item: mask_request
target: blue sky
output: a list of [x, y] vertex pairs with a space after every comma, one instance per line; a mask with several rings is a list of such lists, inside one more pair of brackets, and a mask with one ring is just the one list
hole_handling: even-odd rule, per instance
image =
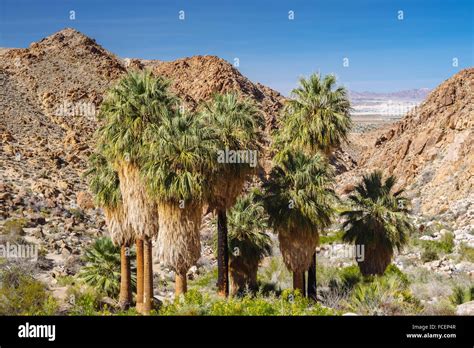
[[[95, 39], [107, 49], [123, 57], [137, 57], [149, 59], [171, 60], [186, 56], [210, 54], [219, 56], [233, 63], [235, 58], [239, 59], [239, 70], [253, 81], [258, 81], [286, 94], [296, 85], [298, 77], [308, 75], [313, 72], [334, 73], [339, 77], [339, 82], [356, 91], [376, 91], [383, 92], [426, 87], [432, 88], [461, 69], [473, 65], [474, 55], [473, 0], [275, 0], [208, 1], [204, 0], [139, 0], [135, 1], [75, 0], [0, 0], [0, 47], [26, 47], [31, 43], [66, 27], [72, 27]], [[75, 10], [76, 20], [69, 20], [69, 10]], [[185, 11], [185, 21], [178, 19], [179, 10]], [[289, 11], [294, 11], [294, 21], [288, 18]], [[343, 67], [344, 58], [348, 58], [349, 66]], [[403, 11], [403, 20], [398, 19], [399, 11]], [[453, 58], [458, 59], [458, 66], [453, 66]]]

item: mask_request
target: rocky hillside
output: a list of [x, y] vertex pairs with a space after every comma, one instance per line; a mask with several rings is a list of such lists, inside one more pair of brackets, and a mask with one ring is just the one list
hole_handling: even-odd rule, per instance
[[92, 146], [92, 135], [97, 126], [96, 115], [102, 101], [104, 91], [121, 76], [129, 70], [147, 68], [172, 80], [172, 89], [194, 110], [200, 101], [208, 99], [216, 92], [234, 91], [254, 99], [266, 117], [269, 130], [274, 124], [276, 112], [282, 106], [283, 98], [280, 94], [262, 85], [252, 83], [230, 64], [219, 58], [211, 56], [200, 56], [182, 59], [172, 62], [153, 60], [121, 59], [103, 48], [92, 39], [73, 29], [65, 29], [23, 49], [0, 49], [0, 229], [7, 221], [23, 226], [26, 240], [40, 245], [46, 252], [48, 269], [53, 268], [54, 273], [74, 273], [74, 269], [80, 266], [78, 259], [84, 246], [97, 236], [106, 232], [100, 212], [94, 208], [85, 181], [82, 177]]
[[405, 188], [413, 199], [415, 211], [458, 223], [474, 230], [474, 71], [471, 67], [458, 73], [433, 90], [421, 105], [406, 115], [403, 119], [384, 130], [382, 134], [375, 133], [362, 136], [367, 139], [373, 139], [372, 143], [366, 143], [359, 156], [357, 169], [342, 176], [341, 181], [347, 183], [353, 181], [362, 172], [377, 168], [382, 169], [388, 174], [395, 174], [399, 179], [399, 186]]

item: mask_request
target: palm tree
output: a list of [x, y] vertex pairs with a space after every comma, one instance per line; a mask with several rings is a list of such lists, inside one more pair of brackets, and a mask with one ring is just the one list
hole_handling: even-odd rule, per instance
[[264, 208], [261, 202], [255, 201], [255, 192], [250, 193], [238, 199], [236, 203], [230, 210], [228, 216], [229, 238], [229, 254], [230, 292], [232, 296], [241, 293], [247, 289], [254, 291], [257, 289], [257, 276], [258, 266], [261, 260], [265, 257], [271, 255], [272, 249], [272, 244], [269, 235], [264, 232], [267, 227], [267, 219]]
[[[336, 79], [334, 75], [327, 75], [322, 79], [319, 74], [312, 74], [308, 79], [300, 78], [300, 86], [292, 91], [292, 96], [285, 108], [282, 122], [281, 131], [276, 140], [277, 146], [288, 144], [300, 148], [310, 156], [320, 152], [324, 153], [330, 161], [334, 151], [346, 139], [352, 124], [350, 113], [351, 108], [347, 90], [343, 87], [336, 87]], [[308, 296], [316, 300], [316, 252], [314, 252], [312, 263], [308, 273]]]
[[158, 256], [160, 263], [173, 269], [176, 274], [175, 293], [179, 295], [187, 291], [187, 271], [199, 259], [201, 250], [199, 235], [202, 217], [204, 190], [206, 189], [205, 174], [211, 170], [207, 167], [211, 164], [213, 139], [212, 130], [205, 126], [199, 116], [185, 112], [181, 113], [174, 109], [161, 109], [162, 115], [161, 124], [150, 128], [146, 135], [147, 145], [144, 158], [143, 172], [150, 195], [157, 203], [160, 233], [157, 240]]
[[285, 108], [280, 133], [277, 142], [289, 143], [302, 149], [306, 152], [313, 154], [319, 150], [329, 156], [334, 149], [347, 139], [347, 135], [352, 125], [350, 114], [351, 109], [347, 91], [343, 86], [336, 87], [336, 77], [332, 75], [326, 75], [323, 80], [319, 74], [313, 74], [307, 79], [301, 78], [299, 87], [292, 90], [293, 98], [289, 100]]
[[120, 279], [120, 287], [119, 304], [122, 309], [126, 309], [130, 306], [132, 297], [131, 284], [131, 279], [130, 254], [129, 248], [133, 241], [134, 235], [132, 231], [125, 223], [125, 219], [119, 185], [119, 179], [117, 173], [100, 153], [93, 153], [90, 158], [90, 166], [85, 175], [90, 177], [89, 182], [90, 188], [94, 195], [96, 204], [103, 209], [111, 240], [114, 245], [120, 247], [120, 262], [121, 266]]
[[269, 223], [278, 235], [281, 251], [285, 265], [293, 274], [293, 283], [294, 289], [299, 289], [304, 295], [304, 274], [310, 266], [314, 252], [319, 240], [318, 231], [328, 226], [334, 213], [333, 204], [335, 196], [331, 187], [332, 183], [332, 175], [325, 158], [319, 155], [309, 156], [297, 149], [288, 148], [279, 152], [274, 159], [275, 165], [271, 171], [268, 179], [263, 186], [263, 203], [269, 216]]
[[161, 109], [173, 107], [177, 104], [177, 99], [169, 94], [168, 89], [169, 83], [161, 78], [156, 78], [149, 72], [142, 73], [130, 73], [123, 77], [118, 83], [109, 90], [101, 106], [99, 118], [103, 123], [98, 130], [98, 146], [104, 146], [104, 155], [118, 173], [124, 213], [127, 225], [134, 230], [136, 237], [138, 283], [137, 288], [137, 311], [149, 313], [151, 306], [151, 299], [153, 295], [152, 248], [151, 240], [158, 234], [157, 209], [155, 202], [148, 197], [145, 185], [140, 175], [141, 159], [144, 143], [144, 134], [149, 127], [158, 125], [160, 121]]
[[345, 211], [341, 214], [346, 219], [343, 225], [345, 232], [343, 237], [344, 241], [350, 242], [364, 247], [364, 259], [358, 262], [362, 275], [382, 275], [392, 259], [394, 248], [400, 250], [407, 241], [407, 238], [413, 227], [407, 215], [409, 207], [409, 201], [401, 195], [402, 191], [392, 193], [396, 180], [394, 176], [390, 176], [384, 182], [380, 170], [372, 173], [364, 176], [361, 182], [355, 188], [355, 193], [349, 196], [351, 206], [350, 210]]
[[[115, 297], [118, 293], [122, 294], [122, 287], [123, 281], [121, 271], [121, 265], [122, 264], [119, 246], [114, 245], [111, 239], [106, 236], [95, 241], [96, 242], [85, 251], [84, 259], [86, 263], [86, 266], [82, 268], [78, 276], [83, 279], [85, 283], [89, 285], [108, 296]], [[135, 281], [135, 277], [130, 277], [130, 286], [132, 286]]]
[[[228, 265], [228, 236], [226, 211], [233, 206], [237, 198], [243, 190], [244, 185], [251, 175], [256, 173], [258, 169], [258, 162], [257, 157], [260, 150], [263, 133], [264, 121], [263, 116], [254, 103], [248, 99], [240, 99], [236, 94], [231, 93], [227, 94], [216, 94], [210, 102], [205, 103], [200, 111], [205, 123], [214, 130], [216, 138], [217, 160], [217, 165], [211, 175], [210, 192], [207, 200], [211, 209], [216, 211], [218, 220], [217, 240], [218, 281], [218, 291], [220, 295], [228, 297], [229, 292]], [[247, 156], [247, 161], [226, 161], [224, 154], [230, 151]], [[216, 163], [216, 157], [212, 160]]]

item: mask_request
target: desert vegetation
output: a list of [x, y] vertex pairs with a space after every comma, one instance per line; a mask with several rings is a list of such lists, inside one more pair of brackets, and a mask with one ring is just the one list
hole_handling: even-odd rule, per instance
[[[96, 237], [84, 251], [77, 274], [57, 277], [56, 283], [67, 287], [62, 305], [50, 294], [42, 283], [31, 276], [25, 265], [5, 265], [0, 273], [0, 311], [7, 314], [136, 315], [331, 315], [354, 314], [370, 315], [453, 314], [456, 306], [472, 300], [473, 290], [468, 278], [460, 275], [447, 280], [415, 267], [401, 269], [393, 260], [407, 248], [417, 253], [425, 264], [456, 253], [458, 262], [473, 262], [473, 249], [465, 244], [457, 245], [452, 231], [445, 231], [440, 238], [421, 240], [419, 229], [411, 215], [411, 202], [397, 186], [396, 176], [384, 177], [380, 171], [366, 172], [346, 194], [336, 193], [335, 154], [347, 140], [352, 124], [350, 116], [351, 107], [346, 89], [336, 85], [335, 77], [315, 74], [301, 80], [279, 113], [277, 126], [269, 133], [263, 114], [253, 99], [235, 92], [217, 93], [192, 109], [171, 90], [172, 82], [149, 71], [127, 73], [107, 90], [99, 114], [94, 147], [84, 176], [94, 197], [94, 205], [102, 210], [108, 235]], [[336, 265], [324, 254], [334, 246], [344, 247], [362, 246], [362, 255], [351, 256]], [[11, 219], [2, 226], [2, 237], [21, 242], [27, 221]], [[206, 248], [212, 249], [216, 262], [196, 270]], [[86, 212], [79, 208], [67, 212], [76, 221], [84, 220]], [[174, 289], [172, 296], [155, 296], [161, 289]], [[156, 263], [170, 275], [157, 277]], [[205, 241], [202, 232], [206, 229], [213, 236]], [[432, 297], [443, 297], [443, 301], [431, 302]]]
[[[363, 276], [376, 275], [382, 276], [390, 262], [394, 247], [402, 247], [410, 230], [404, 199], [390, 194], [395, 178], [388, 178], [382, 187], [380, 173], [374, 173], [355, 189], [357, 195], [350, 196], [350, 205], [341, 200], [334, 192], [334, 174], [330, 162], [334, 152], [346, 139], [351, 127], [350, 106], [346, 90], [336, 86], [335, 76], [314, 75], [301, 80], [282, 112], [281, 125], [271, 136], [273, 145], [264, 145], [264, 118], [252, 101], [233, 93], [217, 94], [194, 111], [186, 110], [183, 103], [169, 91], [169, 82], [146, 72], [128, 74], [109, 90], [100, 112], [101, 125], [97, 132], [96, 152], [91, 156], [90, 186], [98, 205], [103, 208], [112, 242], [120, 248], [120, 287], [115, 273], [110, 272], [110, 281], [103, 279], [104, 274], [93, 266], [92, 251], [88, 251], [89, 261], [81, 275], [91, 287], [99, 287], [109, 295], [116, 295], [119, 287], [121, 309], [127, 309], [131, 302], [132, 281], [129, 249], [134, 239], [136, 244], [136, 313], [150, 314], [153, 309], [162, 314], [194, 312], [191, 306], [206, 300], [206, 296], [188, 295], [188, 271], [198, 260], [201, 252], [200, 231], [205, 213], [215, 214], [217, 267], [216, 293], [225, 299], [212, 302], [209, 312], [199, 310], [200, 314], [217, 314], [234, 313], [233, 300], [240, 305], [259, 300], [266, 292], [259, 286], [257, 274], [260, 262], [272, 254], [272, 240], [267, 233], [273, 232], [277, 237], [283, 263], [292, 274], [293, 295], [301, 307], [300, 298], [306, 298], [307, 307], [316, 306], [310, 301], [317, 301], [316, 250], [321, 234], [335, 222], [337, 211], [344, 209], [344, 240], [366, 245], [368, 252], [366, 261], [359, 264]], [[156, 238], [158, 261], [175, 272], [175, 303], [153, 308], [152, 299], [153, 295], [152, 242]], [[352, 284], [354, 304], [369, 293], [401, 286], [391, 280], [376, 280], [367, 288]], [[271, 155], [271, 170], [265, 175], [261, 159], [252, 165], [249, 161], [251, 152], [263, 157], [264, 152]], [[222, 150], [249, 155], [236, 161], [217, 160]], [[289, 297], [287, 290], [279, 290], [279, 296]], [[372, 207], [361, 207], [372, 199]], [[180, 296], [190, 308], [181, 305]], [[277, 291], [266, 291], [275, 298]], [[236, 299], [225, 300], [229, 293]], [[367, 220], [359, 222], [361, 213]], [[264, 301], [256, 307], [269, 305]]]

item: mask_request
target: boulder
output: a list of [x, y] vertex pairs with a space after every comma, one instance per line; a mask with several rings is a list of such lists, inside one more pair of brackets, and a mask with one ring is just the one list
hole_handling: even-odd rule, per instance
[[467, 316], [473, 316], [474, 314], [474, 300], [472, 301], [470, 301], [457, 306], [456, 311], [456, 315]]

